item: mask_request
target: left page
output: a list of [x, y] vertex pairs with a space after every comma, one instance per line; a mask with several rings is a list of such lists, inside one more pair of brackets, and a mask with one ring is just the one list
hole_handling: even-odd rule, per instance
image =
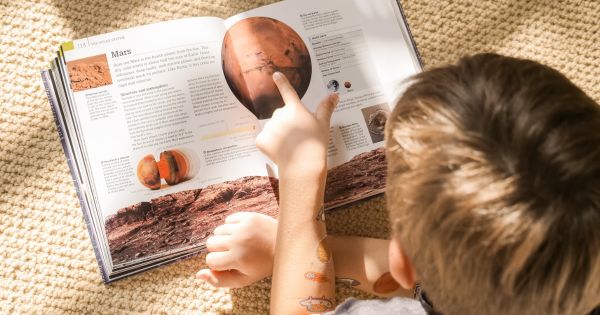
[[255, 147], [254, 140], [260, 126], [256, 118], [236, 102], [232, 95], [224, 92], [225, 81], [220, 64], [220, 49], [225, 30], [222, 19], [214, 18], [191, 18], [133, 28], [65, 43], [62, 47], [72, 106], [73, 117], [90, 181], [88, 189], [95, 198], [96, 219], [102, 223], [99, 239], [107, 243], [111, 258], [111, 270], [125, 272], [137, 263], [148, 265], [165, 257], [200, 249], [204, 246], [204, 240], [227, 214], [237, 211], [258, 211], [275, 216], [277, 205], [265, 159]]

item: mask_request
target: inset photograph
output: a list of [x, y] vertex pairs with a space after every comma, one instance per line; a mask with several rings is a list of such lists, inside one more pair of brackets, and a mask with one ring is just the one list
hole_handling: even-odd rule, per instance
[[[138, 179], [142, 185], [152, 190], [158, 190], [167, 186], [172, 186], [188, 180], [194, 177], [198, 172], [198, 159], [193, 151], [184, 149], [172, 149], [161, 152], [157, 161], [154, 155], [150, 154], [146, 155], [138, 162], [137, 169], [137, 175]], [[162, 183], [164, 179], [165, 184]]]
[[361, 111], [369, 132], [372, 142], [375, 143], [382, 142], [384, 139], [384, 135], [385, 125], [387, 120], [389, 116], [389, 109], [386, 103], [363, 108]]
[[197, 246], [206, 240], [213, 232], [215, 228], [223, 223], [225, 217], [239, 211], [258, 212], [277, 218], [278, 208], [277, 200], [276, 179], [262, 176], [249, 176], [232, 181], [215, 184], [200, 189], [188, 190], [169, 194], [138, 203], [119, 209], [113, 214], [105, 217], [105, 227], [113, 265], [127, 263], [165, 252], [173, 251], [192, 246]]
[[362, 199], [375, 194], [382, 192], [385, 188], [387, 169], [387, 164], [385, 159], [384, 148], [380, 147], [371, 151], [362, 153], [355, 156], [349, 161], [328, 170], [326, 187], [325, 188], [325, 208], [328, 209]]
[[225, 34], [222, 47], [222, 68], [229, 87], [238, 100], [259, 119], [270, 119], [275, 110], [283, 106], [284, 102], [272, 78], [273, 73], [277, 71], [283, 73], [294, 87], [301, 99], [308, 89], [311, 80], [312, 70], [312, 65], [308, 49], [301, 37], [290, 27], [282, 22], [268, 17], [250, 17], [242, 20], [233, 25]]
[[77, 92], [99, 87], [109, 85], [113, 83], [106, 54], [94, 56], [67, 62], [67, 67], [71, 83], [71, 87], [75, 93]]

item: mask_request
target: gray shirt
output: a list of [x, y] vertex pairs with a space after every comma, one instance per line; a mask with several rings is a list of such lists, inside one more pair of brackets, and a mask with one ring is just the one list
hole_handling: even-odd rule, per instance
[[420, 301], [414, 299], [399, 297], [388, 299], [362, 300], [357, 300], [353, 298], [348, 299], [337, 307], [333, 312], [325, 313], [329, 315], [411, 315], [429, 315]]

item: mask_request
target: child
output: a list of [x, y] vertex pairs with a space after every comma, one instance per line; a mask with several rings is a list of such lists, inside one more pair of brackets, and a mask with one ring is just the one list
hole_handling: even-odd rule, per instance
[[[273, 314], [323, 313], [334, 309], [334, 275], [356, 280], [349, 282], [372, 292], [407, 296], [418, 280], [430, 299], [423, 299], [423, 308], [412, 299], [396, 298], [380, 302], [351, 300], [338, 307], [336, 314], [433, 314], [426, 300], [432, 301], [436, 311], [446, 314], [586, 314], [600, 303], [600, 135], [600, 106], [558, 72], [535, 62], [489, 54], [482, 54], [460, 60], [458, 64], [427, 71], [417, 75], [397, 103], [386, 125], [386, 155], [388, 160], [387, 205], [394, 233], [385, 254], [386, 242], [363, 238], [325, 237], [324, 227], [318, 215], [322, 203], [329, 118], [338, 97], [332, 95], [322, 103], [314, 115], [305, 109], [285, 79], [279, 74], [273, 75], [287, 104], [267, 125], [257, 140], [258, 147], [280, 165], [280, 222], [257, 214], [240, 213], [231, 215], [208, 242], [207, 264], [211, 270], [201, 270], [197, 276], [216, 286], [235, 287], [247, 285], [273, 273], [271, 308]], [[389, 270], [395, 282], [386, 277], [388, 255]]]

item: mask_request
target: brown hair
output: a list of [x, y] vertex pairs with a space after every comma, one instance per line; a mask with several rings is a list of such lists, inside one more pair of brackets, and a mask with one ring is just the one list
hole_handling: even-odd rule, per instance
[[458, 64], [430, 70], [417, 75], [398, 102], [386, 126], [386, 143], [388, 163], [387, 199], [394, 231], [423, 280], [423, 286], [436, 308], [447, 315], [461, 314], [584, 314], [600, 303], [600, 106], [559, 72], [536, 62], [490, 54], [481, 54], [459, 60]]

